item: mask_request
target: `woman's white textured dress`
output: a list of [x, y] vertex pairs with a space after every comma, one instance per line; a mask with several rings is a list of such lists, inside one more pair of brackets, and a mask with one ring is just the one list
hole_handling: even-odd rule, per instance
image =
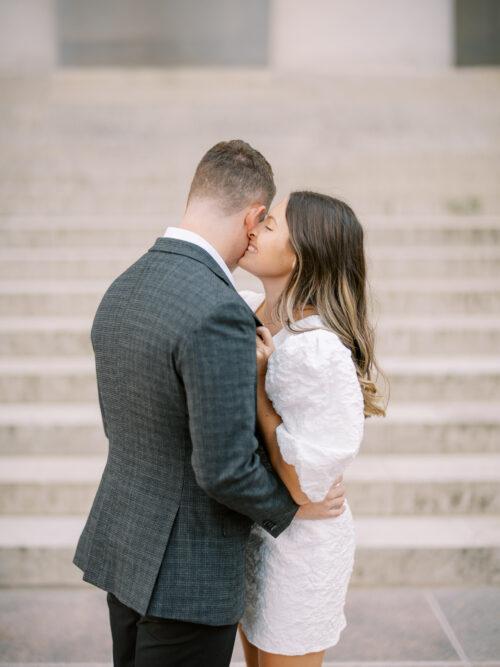
[[[252, 527], [246, 551], [246, 606], [241, 622], [242, 628], [251, 643], [268, 652], [289, 655], [300, 655], [325, 649], [336, 644], [346, 624], [344, 609], [346, 594], [354, 563], [355, 535], [352, 515], [346, 499], [346, 509], [339, 517], [325, 520], [306, 520], [297, 518], [275, 539], [257, 524]], [[363, 397], [350, 351], [332, 330], [319, 329], [293, 334], [282, 328], [273, 338], [276, 349], [269, 359], [266, 380], [266, 391], [282, 421], [276, 431], [279, 447], [285, 461], [295, 466], [302, 490], [313, 502], [323, 499], [333, 482], [353, 459], [359, 450], [364, 430]], [[264, 294], [244, 290], [239, 293], [255, 312], [264, 298]], [[301, 329], [324, 326], [319, 316], [313, 315], [296, 322]]]

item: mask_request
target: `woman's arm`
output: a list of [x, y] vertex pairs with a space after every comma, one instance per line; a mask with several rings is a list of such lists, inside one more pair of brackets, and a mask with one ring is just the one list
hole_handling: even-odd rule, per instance
[[301, 489], [296, 471], [294, 466], [287, 463], [281, 455], [276, 436], [276, 429], [282, 422], [281, 418], [275, 411], [272, 403], [267, 395], [265, 388], [265, 374], [261, 368], [257, 376], [257, 419], [258, 423], [270, 461], [274, 469], [287, 488], [294, 501], [299, 505], [303, 505], [311, 501]]
[[[282, 414], [277, 414], [265, 390], [265, 379], [269, 357], [276, 351], [270, 331], [264, 327], [258, 327], [256, 344], [257, 360], [257, 420], [271, 464], [294, 500], [300, 507], [297, 514], [305, 512], [316, 503], [332, 502], [331, 509], [337, 508], [340, 515], [345, 508], [345, 493], [342, 474], [344, 468], [354, 456], [358, 448], [361, 434], [358, 422], [362, 415], [362, 398], [357, 377], [351, 378], [359, 393], [359, 405], [352, 406], [353, 400], [344, 401], [341, 394], [337, 400], [331, 400], [332, 392], [340, 382], [348, 383], [345, 372], [338, 377], [338, 369], [345, 365], [344, 352], [339, 359], [337, 339], [327, 334], [325, 339], [322, 332], [304, 333], [288, 342], [296, 348], [298, 343], [302, 345], [305, 336], [309, 336], [302, 355], [294, 355], [298, 373], [302, 374], [306, 382], [295, 387], [299, 395], [312, 379], [325, 387], [322, 398], [329, 397], [324, 404], [314, 406], [313, 417], [317, 413], [317, 420], [321, 425], [321, 430], [313, 433], [315, 424], [304, 430], [303, 425], [294, 424], [284, 407]], [[352, 428], [338, 430], [339, 419], [345, 424], [350, 424]], [[310, 398], [307, 394], [301, 397], [305, 406]], [[285, 354], [286, 342], [279, 352]], [[318, 357], [326, 363], [317, 365]], [[279, 366], [273, 370], [278, 372]]]

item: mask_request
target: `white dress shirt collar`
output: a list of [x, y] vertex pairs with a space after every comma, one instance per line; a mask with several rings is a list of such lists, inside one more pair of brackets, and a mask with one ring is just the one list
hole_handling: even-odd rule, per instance
[[174, 226], [170, 226], [165, 229], [164, 237], [169, 237], [188, 242], [197, 245], [209, 253], [218, 264], [230, 280], [236, 290], [236, 284], [233, 276], [227, 265], [218, 252], [207, 240], [195, 232]]

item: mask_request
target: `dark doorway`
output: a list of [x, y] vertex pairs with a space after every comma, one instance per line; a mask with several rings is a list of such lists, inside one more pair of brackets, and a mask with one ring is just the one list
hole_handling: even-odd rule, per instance
[[480, 65], [500, 65], [500, 0], [456, 0], [455, 7], [455, 36], [456, 62], [457, 66]]

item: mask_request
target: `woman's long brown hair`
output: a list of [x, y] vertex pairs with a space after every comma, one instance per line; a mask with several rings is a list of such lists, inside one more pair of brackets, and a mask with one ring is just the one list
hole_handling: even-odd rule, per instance
[[329, 196], [308, 191], [291, 192], [287, 205], [286, 216], [292, 248], [296, 254], [297, 260], [288, 282], [275, 307], [273, 317], [293, 333], [294, 314], [299, 313], [303, 316], [305, 308], [313, 307], [321, 318], [325, 326], [337, 334], [342, 342], [351, 352], [364, 398], [364, 416], [385, 416], [386, 404], [382, 407], [383, 397], [379, 392], [376, 383], [380, 375], [384, 380], [384, 384], [388, 388], [388, 380], [377, 363], [374, 352], [374, 330], [370, 325], [367, 309], [367, 284], [363, 229], [352, 209], [344, 202]]

